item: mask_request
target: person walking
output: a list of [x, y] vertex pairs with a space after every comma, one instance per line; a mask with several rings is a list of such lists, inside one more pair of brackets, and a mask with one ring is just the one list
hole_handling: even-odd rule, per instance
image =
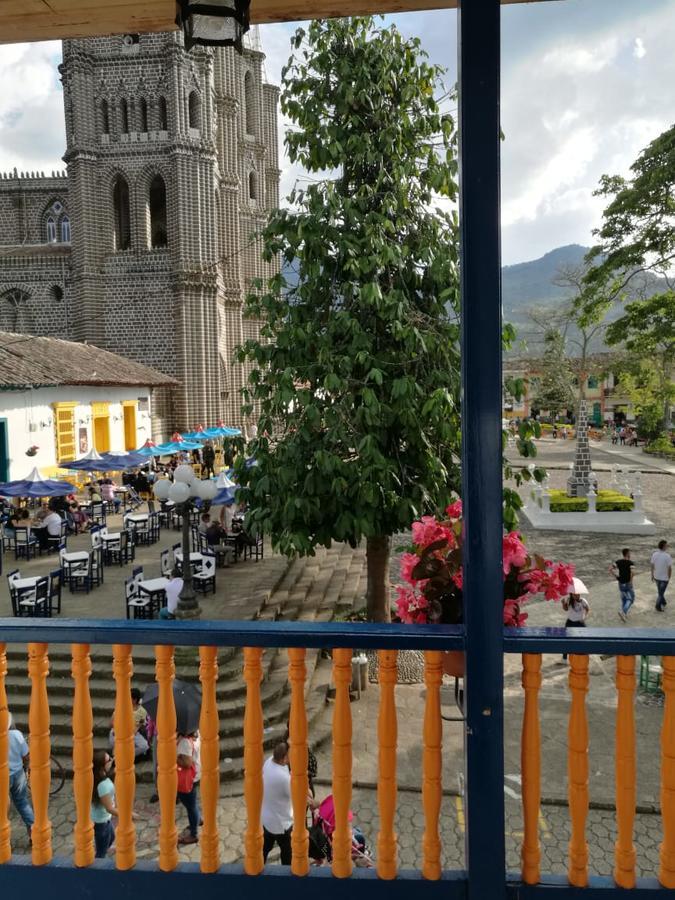
[[[567, 614], [567, 618], [565, 624], [565, 628], [571, 628], [586, 627], [586, 620], [590, 612], [590, 606], [587, 600], [582, 595], [588, 593], [587, 589], [581, 579], [574, 577], [573, 582], [572, 591], [561, 603], [563, 609]], [[567, 660], [567, 653], [563, 653], [563, 661]]]
[[617, 579], [619, 587], [621, 606], [619, 613], [619, 617], [626, 623], [628, 613], [635, 601], [635, 595], [633, 583], [634, 568], [634, 564], [630, 557], [631, 553], [630, 548], [622, 548], [622, 557], [614, 562], [610, 568], [610, 573]]
[[200, 739], [197, 731], [187, 735], [179, 734], [177, 741], [177, 760], [178, 770], [177, 799], [186, 809], [188, 816], [188, 825], [178, 838], [178, 845], [184, 845], [198, 843], [198, 829], [201, 819], [198, 800], [198, 785], [201, 774], [200, 749]]
[[214, 475], [215, 455], [215, 450], [210, 441], [207, 441], [202, 451], [203, 476], [205, 479]]
[[93, 753], [93, 788], [91, 808], [91, 818], [94, 825], [95, 858], [105, 858], [109, 849], [113, 845], [115, 838], [115, 830], [112, 819], [119, 817], [115, 802], [114, 786], [110, 776], [113, 765], [113, 759], [106, 751], [100, 750]]
[[28, 784], [25, 771], [29, 761], [29, 749], [23, 733], [15, 727], [12, 715], [9, 714], [9, 752], [8, 756], [9, 768], [9, 791], [14, 806], [26, 826], [29, 840], [34, 822], [34, 813], [29, 796]]
[[261, 816], [263, 828], [263, 855], [265, 863], [272, 848], [278, 843], [281, 854], [281, 864], [290, 866], [292, 858], [291, 843], [291, 834], [293, 819], [291, 795], [291, 778], [288, 755], [288, 744], [281, 742], [274, 747], [273, 755], [266, 760], [263, 766], [263, 799]]
[[673, 559], [667, 551], [668, 541], [661, 539], [658, 544], [658, 549], [654, 551], [651, 557], [651, 571], [652, 581], [656, 583], [657, 589], [657, 597], [655, 609], [660, 612], [664, 611], [667, 604], [665, 593], [671, 576]]

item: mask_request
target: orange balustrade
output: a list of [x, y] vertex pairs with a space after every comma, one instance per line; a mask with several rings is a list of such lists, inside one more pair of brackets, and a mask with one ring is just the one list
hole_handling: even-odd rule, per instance
[[9, 799], [9, 773], [8, 758], [9, 740], [8, 736], [9, 716], [8, 705], [5, 684], [5, 680], [7, 672], [6, 643], [0, 643], [0, 864], [9, 861], [11, 857], [11, 830], [8, 817]]
[[175, 673], [174, 658], [174, 647], [158, 645], [155, 648], [156, 670], [156, 680], [159, 686], [157, 717], [157, 786], [160, 810], [159, 843], [159, 868], [166, 872], [172, 871], [178, 863], [177, 834], [175, 811], [177, 791], [177, 766], [176, 713], [173, 692], [173, 682]]
[[660, 849], [660, 865], [658, 879], [663, 888], [675, 889], [675, 657], [663, 657], [663, 676], [662, 683], [665, 696], [665, 702], [661, 738], [661, 805], [663, 829], [663, 839]]
[[441, 769], [442, 765], [442, 725], [440, 709], [440, 688], [442, 681], [442, 651], [426, 651], [424, 674], [426, 690], [423, 743], [423, 790], [422, 794], [425, 820], [422, 873], [425, 878], [437, 881], [441, 876], [441, 845], [439, 829], [439, 821], [442, 793]]
[[244, 840], [244, 869], [247, 875], [258, 875], [263, 869], [263, 834], [261, 820], [261, 810], [263, 794], [262, 768], [263, 764], [263, 718], [260, 691], [260, 683], [262, 679], [262, 648], [244, 648], [244, 678], [246, 685], [246, 704], [244, 720], [244, 793], [247, 812], [247, 824]]
[[308, 852], [309, 840], [306, 825], [307, 797], [309, 792], [307, 770], [308, 765], [307, 722], [304, 693], [306, 675], [305, 648], [292, 648], [288, 650], [289, 664], [289, 679], [291, 686], [290, 730], [290, 753], [291, 787], [293, 810], [292, 851], [292, 863], [291, 868], [294, 875], [305, 876], [309, 870], [309, 861]]
[[49, 667], [47, 643], [28, 643], [28, 672], [31, 683], [31, 691], [29, 713], [29, 733], [31, 790], [35, 820], [32, 830], [32, 860], [35, 865], [45, 865], [52, 860], [51, 823], [48, 817], [48, 807], [50, 784], [50, 715], [46, 683]]
[[615, 846], [615, 860], [614, 877], [617, 885], [623, 888], [634, 888], [636, 881], [636, 852], [633, 840], [633, 833], [636, 799], [636, 780], [637, 776], [635, 723], [634, 717], [635, 673], [635, 658], [631, 656], [617, 656], [616, 661], [616, 684], [618, 696], [615, 737], [616, 754], [615, 765], [617, 823], [617, 840]]
[[219, 719], [216, 692], [218, 669], [217, 647], [203, 646], [200, 649], [200, 679], [202, 686], [202, 701], [200, 717], [201, 759], [201, 775], [200, 790], [202, 813], [204, 823], [201, 835], [201, 871], [207, 873], [217, 872], [219, 865], [219, 841], [217, 817], [220, 781], [220, 770]]
[[94, 830], [90, 815], [93, 786], [92, 760], [93, 756], [93, 718], [89, 684], [90, 675], [92, 670], [88, 644], [71, 644], [72, 663], [71, 672], [74, 683], [74, 693], [72, 723], [73, 737], [73, 792], [76, 810], [76, 822], [74, 828], [74, 861], [76, 866], [83, 867], [90, 865], [94, 859]]
[[396, 650], [380, 650], [378, 654], [378, 664], [380, 691], [380, 697], [378, 722], [379, 765], [378, 788], [378, 799], [380, 826], [377, 842], [377, 872], [379, 877], [386, 880], [395, 879], [397, 872], [397, 838], [394, 827], [397, 797], [397, 715], [395, 697], [395, 688], [397, 681], [397, 660], [398, 654]]
[[537, 884], [540, 879], [540, 867], [541, 855], [539, 837], [539, 824], [541, 785], [541, 742], [538, 697], [542, 681], [541, 671], [542, 659], [540, 654], [523, 654], [522, 685], [524, 689], [524, 709], [522, 727], [521, 753], [522, 793], [524, 831], [521, 851], [522, 879], [527, 884]]
[[585, 829], [589, 805], [588, 782], [588, 728], [585, 699], [589, 684], [588, 668], [589, 664], [588, 656], [573, 654], [569, 656], [569, 685], [571, 693], [571, 705], [568, 729], [568, 792], [571, 823], [571, 838], [569, 844], [569, 856], [568, 877], [571, 884], [578, 887], [585, 887], [588, 882], [588, 847], [585, 836]]
[[351, 827], [349, 821], [349, 811], [351, 800], [352, 760], [352, 724], [350, 704], [350, 687], [352, 676], [352, 649], [333, 649], [333, 674], [335, 685], [335, 702], [333, 718], [333, 797], [335, 812], [335, 828], [333, 836], [333, 857], [332, 870], [334, 876], [341, 878], [350, 876], [352, 871], [351, 846]]
[[135, 756], [134, 737], [135, 731], [132, 702], [130, 692], [133, 669], [131, 645], [114, 644], [113, 649], [113, 673], [116, 684], [116, 696], [114, 714], [115, 745], [114, 749], [116, 774], [115, 778], [116, 802], [119, 814], [116, 832], [116, 865], [118, 869], [125, 870], [132, 868], [136, 863], [135, 828], [133, 820], [133, 810], [135, 790]]

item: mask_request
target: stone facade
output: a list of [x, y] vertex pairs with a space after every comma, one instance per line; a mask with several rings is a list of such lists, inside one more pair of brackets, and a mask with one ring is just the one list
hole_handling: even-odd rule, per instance
[[591, 458], [588, 429], [589, 431], [587, 401], [581, 400], [579, 406], [579, 410], [576, 425], [576, 448], [572, 473], [567, 482], [567, 494], [571, 497], [584, 497], [588, 495], [592, 485], [595, 491], [598, 482], [590, 477], [592, 473]]
[[277, 113], [279, 89], [264, 82], [263, 53], [251, 43], [241, 56], [231, 49], [198, 48], [186, 54], [179, 32], [64, 41], [61, 71], [64, 95], [67, 176], [25, 173], [0, 176], [0, 328], [87, 341], [156, 368], [178, 379], [182, 387], [155, 404], [153, 426], [158, 436], [222, 419], [241, 426], [240, 393], [246, 373], [233, 359], [233, 350], [242, 339], [257, 333], [258, 323], [242, 320], [242, 300], [252, 278], [272, 276], [274, 268], [261, 260], [257, 233], [279, 201]]

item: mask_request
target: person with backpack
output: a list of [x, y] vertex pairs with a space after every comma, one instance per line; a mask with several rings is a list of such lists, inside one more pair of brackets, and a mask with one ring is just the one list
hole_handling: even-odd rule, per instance
[[200, 749], [200, 739], [197, 731], [190, 734], [178, 734], [177, 739], [177, 763], [178, 767], [177, 800], [185, 807], [188, 817], [188, 825], [180, 835], [178, 839], [178, 845], [185, 845], [199, 843], [198, 830], [201, 820], [198, 798], [198, 785], [201, 774]]
[[91, 808], [91, 818], [94, 825], [95, 858], [105, 858], [109, 849], [113, 845], [115, 838], [115, 829], [113, 823], [113, 817], [117, 818], [119, 814], [115, 802], [114, 784], [110, 776], [113, 765], [113, 759], [106, 751], [100, 750], [93, 753], [93, 790]]

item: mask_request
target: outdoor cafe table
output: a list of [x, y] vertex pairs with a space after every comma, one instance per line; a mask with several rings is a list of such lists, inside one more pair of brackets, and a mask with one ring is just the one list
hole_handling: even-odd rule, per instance
[[139, 596], [145, 595], [149, 597], [150, 604], [153, 610], [153, 618], [156, 609], [157, 612], [166, 602], [166, 595], [165, 590], [170, 580], [164, 576], [152, 579], [145, 580], [137, 582], [137, 587]]
[[34, 576], [25, 578], [15, 579], [10, 582], [12, 588], [16, 589], [18, 591], [24, 591], [34, 589], [36, 586], [37, 582], [41, 576]]
[[74, 551], [72, 552], [67, 552], [62, 555], [61, 559], [66, 562], [72, 563], [88, 561], [89, 557], [89, 553], [86, 551]]
[[[203, 560], [203, 555], [199, 552], [190, 552], [190, 561], [193, 571], [193, 572], [198, 571], [202, 568]], [[178, 549], [174, 551], [174, 558], [178, 566], [182, 567], [183, 559], [183, 554], [182, 550]]]
[[149, 513], [135, 513], [133, 514], [129, 514], [125, 516], [125, 521], [128, 521], [140, 524], [146, 523], [149, 519]]

